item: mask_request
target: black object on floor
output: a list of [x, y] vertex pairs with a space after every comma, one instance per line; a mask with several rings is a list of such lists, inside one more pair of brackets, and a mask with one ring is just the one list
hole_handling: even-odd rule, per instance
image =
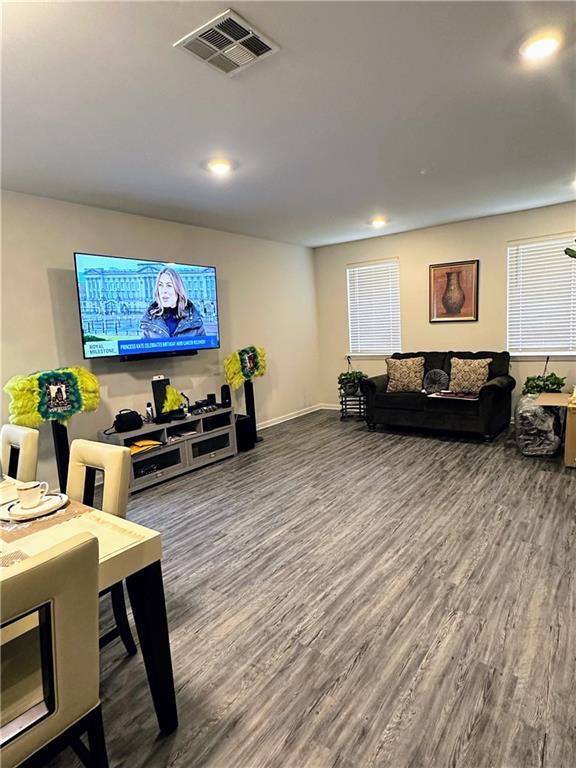
[[253, 449], [257, 440], [255, 419], [249, 415], [237, 414], [236, 419], [236, 439], [238, 451], [243, 452]]
[[111, 596], [113, 614], [115, 622], [115, 626], [99, 638], [99, 646], [101, 650], [118, 637], [121, 639], [128, 655], [132, 656], [137, 654], [137, 648], [133, 638], [128, 618], [124, 592], [123, 583], [119, 582], [111, 586], [109, 590], [105, 590], [100, 596], [109, 592]]
[[246, 410], [249, 417], [251, 417], [254, 423], [255, 437], [255, 442], [262, 442], [263, 438], [256, 433], [256, 415], [254, 393], [253, 383], [252, 380], [246, 380], [244, 384]]
[[341, 389], [340, 394], [340, 419], [343, 420], [347, 418], [355, 417], [364, 419], [366, 414], [366, 407], [365, 409], [366, 400], [364, 394], [350, 395], [346, 395]]
[[406, 427], [464, 434], [475, 434], [491, 440], [510, 425], [512, 392], [516, 384], [515, 379], [509, 375], [510, 357], [509, 352], [484, 351], [474, 352], [434, 351], [411, 353], [394, 353], [390, 358], [397, 360], [418, 357], [424, 358], [424, 375], [431, 370], [441, 370], [450, 375], [453, 359], [468, 360], [489, 360], [488, 381], [479, 389], [478, 398], [474, 400], [428, 396], [422, 391], [388, 391], [388, 375], [384, 374], [360, 381], [360, 390], [366, 398], [366, 421], [369, 428], [374, 429], [378, 424], [388, 428]]
[[[108, 768], [109, 764], [107, 754], [101, 709], [101, 705], [98, 706], [20, 764], [21, 768], [41, 768], [62, 751], [69, 746], [73, 748], [83, 765], [95, 768]], [[89, 747], [87, 748], [81, 740], [83, 735], [87, 735]]]
[[155, 710], [160, 729], [165, 736], [171, 733], [178, 727], [178, 719], [170, 647], [161, 565], [158, 561], [127, 577], [126, 583]]

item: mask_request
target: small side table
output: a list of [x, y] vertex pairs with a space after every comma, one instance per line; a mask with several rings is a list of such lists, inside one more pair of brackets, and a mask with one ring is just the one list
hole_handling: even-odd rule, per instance
[[576, 468], [576, 407], [572, 406], [569, 402], [571, 395], [567, 393], [543, 393], [538, 396], [536, 401], [538, 405], [547, 406], [566, 407], [567, 411], [565, 427], [565, 435], [564, 466]]
[[364, 419], [366, 411], [365, 408], [366, 403], [364, 394], [346, 395], [342, 389], [339, 390], [340, 408], [340, 419], [342, 420], [354, 417]]

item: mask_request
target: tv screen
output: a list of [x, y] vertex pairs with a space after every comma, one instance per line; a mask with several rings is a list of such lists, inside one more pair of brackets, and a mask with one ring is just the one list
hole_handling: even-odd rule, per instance
[[215, 267], [171, 263], [82, 253], [75, 253], [75, 262], [84, 358], [96, 358], [118, 356], [124, 359], [186, 354], [193, 354], [202, 349], [214, 349], [220, 347]]

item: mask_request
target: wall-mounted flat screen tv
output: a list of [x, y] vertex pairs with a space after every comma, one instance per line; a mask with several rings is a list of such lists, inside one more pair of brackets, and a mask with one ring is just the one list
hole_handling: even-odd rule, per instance
[[215, 267], [89, 254], [74, 253], [84, 358], [118, 357], [128, 359], [194, 354], [201, 350], [220, 348], [216, 275]]

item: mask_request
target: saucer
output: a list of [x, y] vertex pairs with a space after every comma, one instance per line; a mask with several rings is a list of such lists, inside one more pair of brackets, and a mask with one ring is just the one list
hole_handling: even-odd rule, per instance
[[4, 509], [0, 510], [0, 519], [6, 521], [15, 522], [19, 522], [31, 520], [47, 515], [56, 511], [65, 505], [68, 501], [68, 495], [61, 493], [50, 493], [45, 495], [44, 499], [42, 503], [33, 508], [23, 509], [19, 500], [10, 504]]

